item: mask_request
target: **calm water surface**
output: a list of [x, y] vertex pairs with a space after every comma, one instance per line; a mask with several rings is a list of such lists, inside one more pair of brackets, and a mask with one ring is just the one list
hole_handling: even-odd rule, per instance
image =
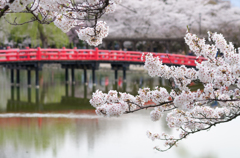
[[[118, 118], [105, 118], [95, 115], [94, 109], [90, 106], [89, 102], [92, 92], [98, 89], [105, 91], [112, 89], [116, 89], [134, 94], [136, 94], [139, 87], [147, 86], [152, 88], [158, 85], [163, 85], [167, 86], [167, 82], [159, 78], [150, 79], [147, 74], [140, 71], [136, 73], [132, 71], [127, 73], [127, 85], [123, 84], [121, 80], [121, 72], [119, 72], [119, 82], [113, 83], [114, 76], [112, 70], [102, 70], [97, 72], [97, 86], [93, 87], [90, 81], [87, 87], [82, 83], [83, 77], [81, 69], [76, 71], [76, 80], [77, 82], [75, 86], [66, 86], [64, 83], [64, 71], [58, 67], [45, 67], [40, 76], [40, 88], [35, 90], [34, 86], [27, 88], [27, 73], [21, 70], [21, 83], [20, 88], [11, 87], [10, 82], [9, 71], [3, 68], [0, 68], [0, 138], [0, 158], [158, 158], [162, 157], [167, 158], [224, 158], [228, 157], [235, 158], [239, 157], [240, 153], [240, 139], [239, 135], [240, 131], [240, 118], [229, 123], [220, 125], [208, 131], [196, 134], [181, 142], [178, 147], [163, 153], [153, 150], [154, 146], [163, 144], [159, 141], [152, 142], [146, 135], [147, 130], [160, 133], [163, 131], [174, 134], [167, 126], [164, 119], [158, 122], [152, 122], [149, 117], [150, 110], [146, 110]], [[91, 81], [91, 75], [89, 70], [88, 75], [88, 80]], [[32, 73], [32, 81], [34, 81], [34, 73]]]

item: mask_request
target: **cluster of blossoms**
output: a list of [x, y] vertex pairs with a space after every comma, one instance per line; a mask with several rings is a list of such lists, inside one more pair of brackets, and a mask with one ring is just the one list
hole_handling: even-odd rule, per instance
[[[176, 145], [176, 139], [174, 137], [167, 134], [163, 132], [161, 135], [157, 133], [151, 133], [150, 131], [146, 131], [148, 132], [146, 133], [148, 137], [149, 138], [153, 141], [157, 139], [162, 140], [166, 140], [164, 145], [167, 146]], [[155, 149], [160, 150], [162, 150], [157, 147], [155, 147]], [[182, 132], [181, 135], [184, 135], [184, 132]]]
[[144, 103], [144, 101], [139, 99], [141, 98], [139, 97], [135, 97], [132, 95], [125, 93], [118, 93], [118, 92], [114, 90], [110, 90], [107, 95], [101, 92], [102, 91], [97, 90], [94, 94], [93, 92], [93, 97], [90, 101], [91, 105], [95, 107], [96, 109], [96, 113], [105, 116], [120, 116], [125, 112], [128, 110], [132, 110], [136, 109], [136, 105], [138, 105]]
[[[121, 0], [85, 0], [81, 2], [75, 3], [70, 0], [43, 0], [39, 1], [33, 0], [0, 0], [0, 9], [5, 8], [7, 5], [9, 10], [11, 11], [6, 13], [15, 12], [13, 13], [26, 12], [31, 13], [37, 20], [43, 23], [55, 22], [53, 23], [64, 32], [67, 32], [74, 27], [78, 27], [81, 29], [77, 30], [78, 37], [82, 40], [86, 40], [88, 44], [96, 46], [102, 43], [102, 39], [108, 35], [109, 29], [105, 22], [101, 21], [95, 21], [98, 19], [104, 14], [113, 13], [115, 10], [117, 4], [121, 3]], [[40, 15], [42, 19], [37, 19]]]
[[[125, 113], [130, 113], [151, 107], [155, 107], [150, 113], [150, 117], [153, 121], [157, 121], [162, 117], [163, 113], [167, 113], [166, 120], [169, 128], [173, 128], [180, 132], [178, 137], [170, 136], [166, 134], [152, 134], [151, 132], [147, 132], [148, 137], [153, 140], [157, 139], [161, 140], [165, 140], [165, 146], [169, 149], [178, 143], [177, 142], [185, 138], [189, 135], [200, 131], [209, 129], [214, 125], [230, 121], [240, 115], [240, 55], [234, 47], [232, 43], [228, 44], [221, 34], [213, 33], [209, 32], [209, 40], [214, 44], [209, 44], [203, 39], [198, 38], [198, 37], [187, 32], [185, 39], [191, 50], [199, 57], [204, 57], [206, 60], [200, 63], [196, 62], [196, 69], [183, 66], [178, 67], [163, 65], [159, 57], [155, 57], [151, 54], [142, 55], [145, 60], [145, 68], [148, 72], [150, 76], [162, 77], [167, 79], [171, 82], [176, 82], [169, 93], [165, 88], [157, 87], [152, 90], [148, 88], [139, 89], [137, 97], [129, 94], [111, 91], [107, 94], [105, 94], [100, 91], [95, 92], [90, 102], [96, 109], [96, 113], [105, 116], [120, 116]], [[204, 88], [194, 91], [190, 90], [189, 85], [193, 80], [202, 84]], [[210, 107], [215, 101], [218, 105], [218, 107]], [[154, 104], [152, 105], [144, 104], [151, 100]], [[158, 150], [165, 151], [158, 147], [155, 148]]]
[[97, 46], [98, 45], [102, 43], [102, 39], [106, 37], [107, 37], [109, 31], [109, 27], [104, 25], [106, 24], [106, 23], [102, 21], [98, 21], [100, 22], [97, 22], [95, 30], [94, 28], [90, 28], [90, 27], [84, 29], [80, 29], [76, 31], [78, 35], [81, 40], [86, 40], [89, 45]]

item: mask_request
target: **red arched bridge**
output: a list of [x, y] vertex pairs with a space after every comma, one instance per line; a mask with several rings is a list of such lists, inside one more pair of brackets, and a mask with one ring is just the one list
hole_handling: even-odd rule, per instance
[[[66, 68], [66, 83], [68, 83], [68, 68], [72, 69], [72, 83], [75, 83], [74, 76], [74, 69], [76, 68], [84, 70], [84, 78], [85, 84], [87, 80], [86, 77], [87, 69], [92, 69], [93, 75], [93, 83], [95, 83], [95, 72], [99, 67], [99, 63], [110, 63], [114, 71], [115, 69], [115, 79], [117, 79], [117, 70], [123, 70], [123, 79], [126, 80], [126, 71], [129, 67], [130, 64], [144, 64], [144, 60], [140, 60], [143, 52], [131, 51], [109, 50], [89, 49], [64, 49], [66, 48], [58, 49], [44, 49], [39, 48], [35, 49], [14, 49], [0, 50], [0, 64], [10, 69], [11, 69], [11, 81], [14, 85], [14, 69], [16, 69], [16, 85], [19, 85], [20, 81], [20, 69], [28, 70], [28, 84], [31, 85], [30, 73], [31, 69], [36, 71], [36, 86], [38, 86], [38, 71], [41, 70], [43, 64], [50, 63], [57, 63], [61, 64], [62, 68]], [[151, 53], [155, 56], [158, 56], [164, 64], [173, 65], [184, 65], [188, 67], [196, 67], [195, 61], [201, 62], [205, 58], [198, 58], [197, 60], [195, 56], [188, 56], [175, 54], [157, 53]]]
[[[98, 48], [94, 49], [64, 49], [66, 48], [60, 49], [44, 49], [39, 48], [35, 49], [14, 49], [0, 50], [0, 64], [3, 64], [7, 62], [20, 62], [25, 61], [23, 62], [40, 61], [48, 61], [48, 63], [54, 62], [69, 61], [99, 61], [100, 63], [123, 62], [129, 62], [133, 64], [144, 63], [144, 60], [141, 60], [142, 53], [146, 53], [147, 52], [131, 51], [109, 50], [99, 50]], [[160, 53], [151, 53], [155, 56], [158, 56], [164, 64], [192, 66], [192, 67], [196, 66], [195, 60], [200, 61], [204, 60], [204, 58], [200, 58], [198, 59], [194, 56], [189, 56], [176, 54]]]

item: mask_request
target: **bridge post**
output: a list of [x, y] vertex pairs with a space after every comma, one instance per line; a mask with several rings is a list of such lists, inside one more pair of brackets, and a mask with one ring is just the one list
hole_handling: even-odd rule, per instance
[[99, 58], [98, 46], [97, 48], [96, 46], [95, 51], [95, 59], [98, 60]]
[[39, 47], [37, 47], [37, 60], [41, 60], [41, 48]]
[[20, 101], [20, 87], [17, 87], [17, 101]]
[[96, 90], [96, 86], [93, 86], [92, 89], [93, 94]]
[[124, 65], [123, 70], [123, 81], [125, 84], [126, 80], [126, 69]]
[[115, 69], [115, 82], [117, 82], [118, 78], [118, 71], [116, 67]]
[[72, 84], [75, 84], [75, 72], [73, 66], [71, 69], [72, 80]]
[[28, 101], [30, 104], [31, 100], [31, 89], [32, 88], [28, 87]]
[[68, 74], [69, 76], [68, 72], [68, 68], [65, 68], [65, 83], [68, 84], [69, 82], [69, 77]]
[[39, 68], [37, 66], [35, 69], [35, 77], [36, 75], [35, 81], [35, 85], [38, 90], [39, 86]]
[[65, 94], [68, 98], [69, 94], [69, 89], [68, 84], [65, 84]]
[[17, 76], [16, 86], [20, 86], [20, 69], [17, 69], [17, 73], [16, 76], [17, 74], [16, 78]]
[[11, 69], [11, 85], [14, 85], [14, 69]]
[[125, 82], [123, 82], [123, 92], [126, 92], [127, 83]]
[[75, 86], [73, 84], [71, 89], [72, 91], [71, 92], [71, 96], [74, 97], [75, 97]]
[[28, 69], [27, 71], [27, 75], [28, 81], [27, 79], [28, 85], [28, 87], [31, 87], [31, 69]]
[[116, 79], [113, 85], [113, 90], [118, 90], [118, 83]]
[[87, 71], [85, 67], [84, 70], [84, 84], [87, 85]]
[[14, 100], [14, 86], [12, 84], [11, 89], [11, 100]]
[[85, 83], [84, 88], [84, 99], [87, 98], [87, 85]]
[[39, 105], [39, 89], [37, 88], [34, 90], [36, 91], [35, 94], [36, 94], [35, 99], [37, 105]]
[[92, 80], [93, 86], [96, 86], [95, 73], [95, 68], [93, 66], [92, 71]]

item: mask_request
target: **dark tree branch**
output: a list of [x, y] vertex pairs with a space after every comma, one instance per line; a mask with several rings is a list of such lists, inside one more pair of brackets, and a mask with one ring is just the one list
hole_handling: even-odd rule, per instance
[[[131, 110], [125, 112], [125, 114], [130, 113], [132, 113], [140, 110], [154, 107], [158, 107], [166, 104], [173, 103], [173, 101], [169, 101], [167, 102], [163, 102], [159, 104], [155, 105], [151, 105], [143, 106], [139, 107], [138, 105], [139, 108], [134, 110], [129, 111]], [[174, 109], [177, 107], [172, 108]], [[134, 102], [134, 104], [135, 104], [135, 103]]]
[[[7, 4], [0, 12], [0, 18], [4, 16], [5, 12], [9, 9], [9, 6]], [[10, 0], [9, 3], [13, 3], [14, 1], [15, 0]]]

